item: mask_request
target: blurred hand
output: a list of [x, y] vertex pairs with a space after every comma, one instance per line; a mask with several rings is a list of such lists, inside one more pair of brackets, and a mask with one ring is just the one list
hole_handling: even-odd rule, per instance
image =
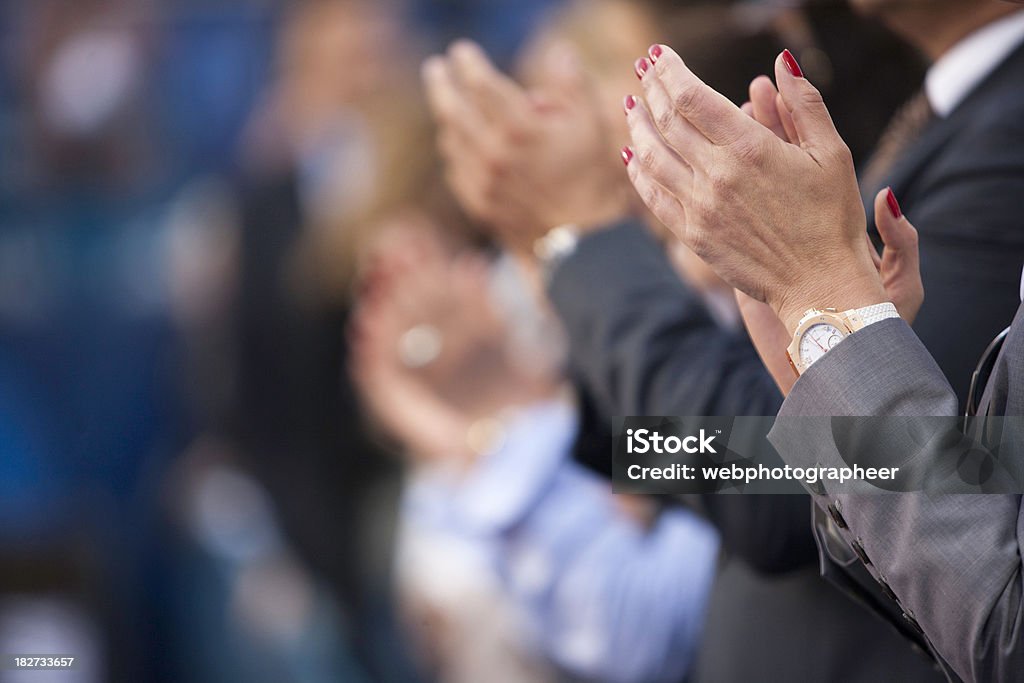
[[[791, 56], [784, 52], [776, 61], [776, 76], [784, 115], [770, 131], [698, 79], [669, 47], [653, 45], [650, 59], [639, 64], [646, 105], [627, 97], [627, 114], [634, 146], [627, 148], [629, 175], [641, 197], [656, 216], [728, 282], [756, 300], [767, 303], [790, 331], [807, 309], [833, 307], [842, 311], [889, 300], [864, 236], [864, 216], [850, 152], [837, 133], [817, 90], [803, 78]], [[777, 136], [788, 120], [792, 127], [789, 144]]]
[[550, 61], [551, 79], [542, 91], [528, 92], [495, 69], [477, 44], [459, 40], [444, 57], [436, 56], [425, 61], [423, 75], [431, 107], [439, 127], [439, 145], [446, 162], [449, 182], [466, 211], [492, 227], [499, 239], [508, 247], [520, 253], [531, 252], [534, 241], [558, 225], [575, 224], [582, 230], [599, 228], [618, 219], [628, 211], [629, 193], [618, 162], [607, 150], [608, 136], [597, 97], [574, 55], [567, 50], [556, 51]]
[[508, 359], [507, 329], [494, 310], [489, 297], [489, 267], [483, 256], [472, 255], [450, 256], [426, 229], [393, 230], [374, 252], [351, 329], [352, 373], [369, 414], [414, 455], [427, 460], [471, 462], [477, 455], [466, 440], [473, 425], [511, 405], [532, 400], [541, 390], [535, 379], [524, 374]]

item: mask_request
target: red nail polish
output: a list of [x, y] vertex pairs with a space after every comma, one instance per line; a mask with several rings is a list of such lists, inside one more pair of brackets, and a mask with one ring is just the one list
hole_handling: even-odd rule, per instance
[[640, 58], [635, 64], [635, 70], [638, 78], [642, 79], [644, 75], [648, 70], [651, 65], [646, 58]]
[[796, 78], [803, 78], [804, 76], [803, 71], [792, 54], [788, 49], [784, 49], [782, 56], [784, 62], [789, 72]]
[[621, 156], [625, 165], [628, 166], [633, 157], [633, 153], [630, 146], [622, 147]]
[[653, 44], [649, 49], [649, 54], [652, 62], [656, 62], [663, 52], [662, 47], [658, 44]]
[[886, 200], [891, 213], [896, 220], [900, 219], [903, 215], [901, 208], [895, 195], [890, 186], [887, 190]]
[[627, 111], [631, 110], [635, 107], [636, 103], [636, 99], [633, 95], [629, 95], [625, 97], [624, 106]]

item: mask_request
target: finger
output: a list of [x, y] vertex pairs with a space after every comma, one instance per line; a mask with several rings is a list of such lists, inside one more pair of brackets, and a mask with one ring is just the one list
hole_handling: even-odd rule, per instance
[[836, 129], [819, 91], [805, 78], [799, 65], [788, 50], [784, 50], [777, 58], [775, 64], [776, 80], [784, 106], [792, 116], [792, 120], [801, 145], [817, 159], [816, 153], [823, 153], [835, 150], [845, 146]]
[[644, 203], [655, 217], [665, 225], [676, 237], [685, 241], [687, 220], [685, 209], [671, 193], [654, 181], [639, 163], [635, 163], [635, 155], [631, 147], [625, 147], [623, 151], [623, 157], [626, 163], [629, 177], [635, 189]]
[[767, 76], [759, 76], [752, 81], [749, 88], [750, 103], [753, 109], [753, 118], [780, 138], [788, 142], [793, 142], [788, 136], [780, 118], [777, 103], [777, 97], [778, 93], [772, 81]]
[[457, 118], [457, 113], [465, 108], [464, 98], [459, 91], [448, 61], [441, 57], [436, 55], [424, 60], [421, 69], [421, 77], [424, 85], [428, 107], [435, 118], [438, 122], [446, 125]]
[[495, 68], [481, 48], [470, 40], [459, 40], [448, 50], [453, 74], [467, 95], [487, 119], [493, 121], [507, 121], [525, 117], [528, 111], [529, 103], [528, 97], [522, 88]]
[[659, 79], [647, 75], [650, 71], [650, 62], [645, 58], [637, 61], [636, 68], [644, 90], [644, 99], [656, 129], [663, 139], [682, 155], [691, 157], [695, 160], [702, 159], [704, 154], [710, 149], [707, 139], [688, 121], [676, 109], [672, 99]]
[[754, 111], [753, 106], [751, 102], [747, 101], [742, 104], [740, 108], [743, 113], [754, 119]]
[[441, 150], [446, 159], [455, 159], [468, 147], [472, 149], [486, 148], [489, 143], [490, 128], [479, 109], [461, 92], [456, 82], [449, 62], [443, 58], [434, 56], [425, 61], [422, 68], [422, 76], [427, 96], [428, 106], [440, 129]]
[[786, 135], [786, 139], [790, 140], [794, 144], [801, 144], [798, 133], [791, 114], [783, 102], [781, 94], [776, 94], [776, 110], [778, 113], [784, 130]]
[[625, 101], [627, 120], [632, 142], [631, 148], [636, 157], [630, 164], [641, 168], [649, 178], [676, 197], [678, 201], [685, 205], [688, 201], [693, 183], [693, 169], [661, 136], [645, 106], [630, 95]]
[[698, 78], [684, 63], [677, 53], [665, 45], [653, 45], [650, 50], [652, 64], [641, 80], [656, 78], [668, 94], [674, 109], [707, 138], [712, 143], [722, 145], [729, 144], [754, 129], [755, 123], [741, 113], [738, 107]]
[[909, 256], [914, 259], [918, 259], [918, 235], [916, 230], [903, 214], [895, 195], [889, 187], [880, 190], [875, 199], [875, 222], [886, 251], [892, 251]]

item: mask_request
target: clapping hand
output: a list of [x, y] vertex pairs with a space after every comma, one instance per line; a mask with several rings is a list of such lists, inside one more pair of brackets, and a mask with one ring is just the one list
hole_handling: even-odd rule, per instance
[[[773, 130], [763, 126], [698, 79], [669, 47], [656, 45], [638, 65], [645, 102], [629, 96], [625, 102], [633, 144], [624, 150], [632, 182], [648, 207], [669, 229], [715, 269], [726, 281], [756, 300], [768, 303], [787, 329], [792, 329], [808, 307], [849, 309], [889, 300], [864, 235], [864, 216], [850, 152], [837, 133], [818, 91], [805, 79], [788, 51], [776, 60], [776, 80], [784, 113]], [[798, 145], [779, 138], [788, 124], [793, 129], [786, 134]]]
[[351, 328], [351, 370], [368, 413], [382, 429], [421, 461], [457, 463], [468, 466], [480, 452], [467, 437], [477, 423], [501, 412], [506, 407], [539, 399], [551, 387], [526, 372], [510, 358], [508, 327], [491, 302], [489, 262], [482, 255], [466, 253], [455, 255], [445, 248], [429, 227], [414, 224], [418, 219], [404, 216], [384, 231], [385, 236], [372, 254]]
[[438, 143], [446, 164], [449, 183], [466, 211], [489, 226], [505, 246], [520, 253], [531, 253], [535, 240], [559, 225], [574, 224], [582, 230], [601, 227], [617, 220], [629, 211], [628, 186], [622, 181], [621, 164], [608, 150], [608, 136], [599, 98], [571, 51], [557, 49], [549, 59], [550, 81], [542, 91], [528, 91], [497, 70], [478, 45], [468, 41], [458, 41], [442, 56], [431, 57], [423, 65], [423, 76], [431, 108], [438, 125]]

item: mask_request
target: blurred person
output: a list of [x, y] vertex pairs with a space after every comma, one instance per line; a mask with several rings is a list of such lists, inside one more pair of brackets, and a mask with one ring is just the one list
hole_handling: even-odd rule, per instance
[[163, 214], [171, 175], [161, 153], [170, 145], [159, 129], [160, 110], [152, 104], [158, 65], [153, 44], [169, 27], [153, 19], [152, 4], [111, 0], [76, 2], [46, 0], [36, 3], [3, 3], [4, 87], [0, 128], [4, 148], [0, 206], [0, 354], [4, 359], [4, 431], [0, 452], [4, 509], [0, 545], [4, 577], [0, 577], [0, 637], [4, 653], [22, 651], [29, 640], [39, 640], [32, 651], [80, 652], [79, 680], [157, 679], [163, 642], [152, 568], [159, 554], [155, 500], [160, 474], [188, 436], [170, 363], [174, 357], [175, 340], [163, 262]]
[[265, 487], [251, 474], [242, 454], [230, 443], [213, 437], [201, 437], [178, 459], [165, 481], [164, 498], [171, 527], [167, 536], [177, 547], [167, 573], [170, 598], [164, 608], [175, 621], [189, 625], [174, 633], [174, 641], [187, 655], [187, 662], [175, 661], [167, 672], [167, 680], [236, 681], [340, 681], [362, 683], [372, 680], [352, 656], [346, 633], [350, 619], [323, 576], [311, 570], [284, 535], [276, 509]]
[[24, 191], [79, 192], [86, 190], [98, 196], [132, 198], [154, 190], [157, 183], [166, 180], [163, 170], [155, 163], [162, 141], [155, 133], [156, 113], [147, 106], [153, 88], [148, 81], [155, 65], [152, 39], [157, 31], [143, 20], [155, 8], [149, 3], [133, 3], [122, 0], [90, 0], [80, 3], [61, 0], [45, 0], [11, 18], [24, 38], [14, 84], [30, 115], [25, 131], [28, 140]]
[[[353, 371], [370, 414], [410, 458], [411, 478], [407, 485], [397, 573], [413, 627], [421, 637], [434, 674], [444, 681], [510, 680], [680, 681], [692, 662], [717, 553], [717, 539], [712, 527], [685, 508], [658, 512], [648, 500], [636, 499], [628, 512], [612, 495], [608, 484], [571, 461], [578, 421], [558, 371], [559, 359], [550, 353], [552, 330], [508, 259], [492, 264], [471, 251], [452, 254], [432, 236], [427, 216], [408, 211], [387, 222], [381, 247], [375, 250], [353, 329]], [[525, 339], [513, 331], [540, 324], [549, 328], [544, 339]]]
[[[412, 676], [393, 625], [387, 576], [398, 485], [398, 469], [365, 434], [346, 367], [348, 350], [344, 333], [351, 306], [351, 284], [373, 216], [401, 202], [431, 196], [436, 163], [429, 141], [429, 124], [415, 80], [415, 41], [401, 21], [401, 4], [363, 0], [309, 0], [287, 6], [276, 45], [275, 74], [241, 139], [240, 170], [228, 189], [198, 190], [200, 204], [227, 193], [226, 205], [209, 212], [218, 229], [184, 247], [182, 274], [210, 281], [210, 288], [182, 286], [182, 310], [206, 320], [191, 327], [199, 337], [191, 346], [196, 380], [192, 384], [204, 437], [229, 444], [242, 467], [266, 490], [287, 543], [311, 574], [322, 578], [348, 624], [341, 632], [370, 678], [377, 680], [409, 680]], [[198, 249], [203, 258], [187, 257]]]
[[[823, 101], [790, 52], [781, 53], [774, 64], [778, 93], [764, 80], [751, 90], [767, 95], [758, 107], [747, 108], [755, 122], [699, 80], [668, 47], [663, 47], [645, 88], [660, 87], [692, 105], [659, 117], [665, 104], [653, 104], [650, 116], [637, 111], [633, 124], [634, 144], [652, 145], [651, 164], [630, 164], [630, 177], [651, 208], [755, 304], [744, 308], [761, 352], [767, 359], [782, 355], [786, 336], [799, 341], [807, 312], [892, 307], [891, 282], [880, 278], [861, 232], [864, 216], [849, 152], [835, 129]], [[1018, 680], [1021, 662], [1020, 615], [1020, 494], [952, 496], [918, 492], [893, 495], [852, 495], [823, 480], [811, 488], [819, 525], [830, 519], [836, 541], [821, 547], [823, 568], [835, 573], [861, 568], [865, 590], [884, 596], [880, 610], [912, 626], [927, 643], [950, 680], [981, 681]], [[827, 351], [793, 358], [799, 377], [794, 384], [774, 363], [773, 371], [789, 394], [769, 438], [791, 466], [844, 466], [877, 446], [882, 456], [926, 473], [945, 470], [962, 456], [946, 438], [936, 447], [883, 436], [859, 446], [818, 427], [836, 416], [961, 416], [956, 394], [934, 359], [900, 316], [880, 315], [840, 332]], [[1019, 414], [1020, 311], [1011, 326], [986, 353], [991, 369], [977, 404], [969, 408], [968, 416], [991, 417]], [[918, 278], [915, 233], [891, 190], [879, 193], [875, 211], [890, 213], [888, 230], [905, 236], [906, 283]], [[986, 449], [1011, 446], [997, 440], [977, 447], [982, 474], [997, 461]], [[657, 143], [650, 136], [678, 117], [667, 140]], [[828, 416], [811, 423], [801, 416]], [[856, 554], [846, 563], [844, 546]]]
[[[463, 42], [450, 48], [447, 58], [428, 61], [423, 71], [441, 129], [439, 143], [449, 164], [449, 179], [466, 208], [488, 223], [501, 241], [541, 264], [548, 274], [548, 293], [569, 334], [573, 377], [604, 419], [617, 415], [732, 415], [775, 414], [782, 398], [745, 334], [720, 328], [694, 290], [684, 285], [658, 242], [630, 214], [630, 197], [620, 194], [621, 171], [607, 144], [618, 124], [601, 111], [601, 98], [570, 58], [549, 65], [543, 88], [527, 92], [495, 70], [477, 47]], [[819, 576], [816, 547], [804, 497], [705, 496], [685, 500], [710, 518], [721, 533], [725, 554], [713, 592], [706, 635], [697, 658], [696, 680], [747, 680], [769, 675], [780, 678], [874, 680], [894, 673], [908, 680], [935, 680], [938, 675], [929, 662], [868, 612], [854, 605]], [[721, 50], [689, 54], [724, 79], [729, 62]], [[842, 644], [847, 637], [870, 643], [870, 656], [852, 656]], [[709, 43], [735, 46], [735, 35], [726, 23]], [[722, 18], [730, 16], [724, 8], [704, 8]]]

